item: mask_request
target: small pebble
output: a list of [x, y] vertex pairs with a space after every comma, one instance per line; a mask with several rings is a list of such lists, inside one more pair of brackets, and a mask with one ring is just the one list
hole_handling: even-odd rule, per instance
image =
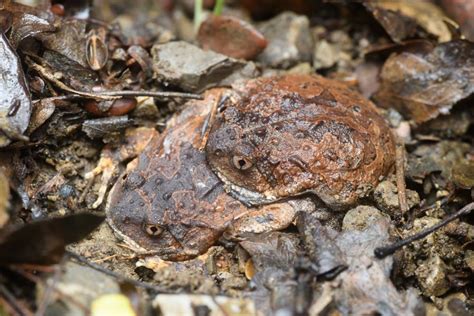
[[363, 230], [367, 228], [379, 220], [383, 218], [387, 218], [388, 217], [376, 208], [371, 206], [361, 205], [357, 207], [348, 211], [344, 217], [342, 225], [342, 229], [346, 231], [349, 230]]
[[[379, 183], [373, 193], [374, 199], [376, 203], [377, 207], [386, 212], [393, 217], [397, 217], [400, 213], [400, 209], [398, 197], [398, 191], [396, 185], [390, 181], [386, 180]], [[411, 208], [416, 205], [420, 203], [420, 199], [417, 192], [409, 189], [406, 189], [408, 207]]]
[[403, 120], [395, 130], [395, 132], [399, 138], [403, 140], [406, 143], [411, 141], [411, 128], [408, 122]]
[[474, 251], [472, 250], [467, 250], [464, 256], [464, 260], [467, 266], [474, 272]]
[[95, 100], [87, 100], [83, 105], [84, 109], [88, 112], [97, 116], [121, 116], [126, 114], [133, 110], [137, 106], [137, 102], [135, 98], [131, 98], [123, 97], [125, 98], [118, 99], [112, 102], [112, 103], [107, 111], [101, 111], [99, 103]]
[[227, 57], [227, 56], [210, 51], [203, 50], [198, 47], [183, 41], [176, 41], [163, 44], [156, 44], [152, 47], [151, 52], [153, 60], [153, 70], [157, 79], [165, 84], [171, 84], [177, 86], [186, 91], [198, 92], [207, 88], [220, 84], [224, 79], [236, 74], [243, 70], [246, 65], [244, 62]]
[[436, 255], [431, 257], [426, 260], [416, 269], [415, 273], [424, 295], [429, 296], [438, 296], [442, 295], [448, 291], [450, 287], [446, 274], [446, 265], [439, 256]]
[[228, 16], [220, 16], [210, 15], [200, 26], [197, 38], [201, 46], [205, 49], [209, 49], [233, 58], [250, 60], [253, 59], [264, 50], [267, 45], [267, 41], [264, 36], [251, 25], [244, 21], [234, 17]]
[[288, 68], [294, 65], [298, 62], [310, 62], [312, 56], [313, 40], [310, 34], [309, 19], [305, 16], [289, 12], [285, 12], [268, 21], [264, 22], [260, 25], [259, 29], [268, 41], [268, 45], [264, 51], [258, 56], [258, 60], [267, 66], [282, 68]]

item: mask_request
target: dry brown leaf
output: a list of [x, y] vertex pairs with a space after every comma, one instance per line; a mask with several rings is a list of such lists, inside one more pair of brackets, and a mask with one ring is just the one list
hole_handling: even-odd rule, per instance
[[408, 0], [390, 1], [376, 0], [366, 4], [366, 7], [372, 12], [374, 16], [387, 32], [393, 40], [397, 42], [414, 35], [415, 29], [408, 25], [414, 22], [428, 33], [437, 37], [439, 42], [446, 42], [452, 40], [452, 35], [448, 24], [458, 27], [456, 23], [447, 17], [439, 7], [432, 3], [427, 1], [418, 1]]
[[474, 91], [474, 44], [467, 41], [458, 40], [440, 44], [428, 53], [423, 52], [419, 53], [404, 52], [390, 56], [383, 66], [380, 76], [382, 82], [380, 88], [374, 97], [377, 104], [385, 108], [393, 107], [409, 118], [421, 123], [437, 117], [440, 113], [447, 114], [455, 103], [471, 95]]

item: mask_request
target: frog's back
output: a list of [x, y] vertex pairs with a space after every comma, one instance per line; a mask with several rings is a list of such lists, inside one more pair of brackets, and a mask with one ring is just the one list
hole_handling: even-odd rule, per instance
[[[202, 127], [212, 105], [208, 96], [205, 101], [193, 101], [175, 120], [175, 124], [167, 129], [162, 135], [155, 135], [145, 150], [127, 166], [127, 170], [118, 180], [110, 192], [107, 205], [108, 221], [119, 235], [138, 249], [163, 251], [162, 257], [172, 260], [184, 260], [204, 251], [219, 237], [227, 222], [232, 219], [241, 208], [241, 204], [227, 196], [219, 180], [207, 165], [204, 153], [199, 148], [202, 140], [201, 133]], [[194, 249], [194, 253], [186, 253], [187, 249]]]
[[[393, 163], [394, 145], [390, 130], [372, 103], [340, 83], [317, 76], [290, 75], [278, 77], [261, 78], [244, 83], [237, 87], [242, 98], [224, 111], [213, 128], [207, 148], [210, 164], [223, 180], [235, 187], [241, 187], [261, 194], [260, 200], [250, 201], [255, 203], [266, 202], [310, 191], [314, 192], [329, 205], [340, 208], [351, 204], [368, 193], [372, 187], [378, 183], [380, 177], [387, 174]], [[233, 157], [243, 157], [252, 167], [241, 170], [232, 165]]]

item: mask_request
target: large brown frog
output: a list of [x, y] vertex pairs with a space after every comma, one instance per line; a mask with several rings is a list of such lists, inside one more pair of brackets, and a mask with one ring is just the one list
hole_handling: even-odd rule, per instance
[[220, 178], [226, 183], [226, 189], [235, 197], [248, 205], [259, 205], [309, 192], [316, 194], [327, 206], [337, 209], [344, 209], [368, 194], [389, 171], [394, 161], [394, 143], [390, 130], [372, 103], [340, 83], [317, 76], [303, 75], [288, 75], [279, 77], [260, 78], [243, 83], [235, 87], [233, 95], [221, 110], [212, 126], [206, 148], [209, 164]]
[[127, 166], [127, 170], [118, 180], [109, 194], [106, 209], [108, 222], [114, 230], [125, 242], [138, 251], [147, 251], [157, 255], [166, 260], [185, 260], [190, 259], [206, 251], [225, 232], [229, 232], [233, 235], [249, 232], [254, 233], [283, 228], [291, 223], [297, 210], [313, 207], [310, 201], [297, 200], [286, 203], [277, 203], [256, 208], [248, 208], [224, 192], [223, 184], [214, 174], [207, 164], [204, 151], [201, 150], [207, 119], [211, 110], [222, 94], [222, 89], [214, 89], [206, 93], [204, 100], [188, 102], [186, 109], [178, 116], [172, 120], [171, 126], [162, 135], [154, 136], [143, 152]]

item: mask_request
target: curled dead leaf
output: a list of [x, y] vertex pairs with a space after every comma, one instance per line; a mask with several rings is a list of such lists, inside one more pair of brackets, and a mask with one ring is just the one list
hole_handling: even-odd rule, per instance
[[377, 104], [385, 108], [394, 107], [405, 116], [419, 123], [435, 118], [441, 114], [447, 114], [455, 103], [471, 95], [474, 91], [474, 78], [472, 74], [474, 70], [474, 43], [462, 40], [457, 40], [440, 44], [427, 53], [423, 51], [418, 53], [412, 52], [405, 52], [391, 55], [385, 63], [380, 74], [382, 85], [374, 97]]
[[448, 18], [438, 6], [428, 1], [418, 1], [408, 0], [390, 1], [376, 0], [364, 3], [367, 8], [395, 42], [400, 42], [405, 39], [414, 37], [418, 34], [420, 30], [436, 37], [439, 42], [444, 42], [449, 41], [453, 38], [450, 29], [447, 25], [458, 26], [455, 22]]
[[27, 129], [31, 113], [31, 101], [24, 74], [21, 63], [18, 56], [13, 48], [4, 34], [0, 32], [0, 124], [0, 147], [7, 146], [13, 140], [24, 140], [23, 132]]
[[17, 227], [2, 231], [0, 235], [0, 264], [12, 264], [16, 263], [29, 264], [54, 264], [59, 262], [64, 254], [66, 245], [80, 240], [90, 233], [103, 222], [104, 217], [88, 213], [81, 213], [58, 218], [54, 218], [33, 222]]

